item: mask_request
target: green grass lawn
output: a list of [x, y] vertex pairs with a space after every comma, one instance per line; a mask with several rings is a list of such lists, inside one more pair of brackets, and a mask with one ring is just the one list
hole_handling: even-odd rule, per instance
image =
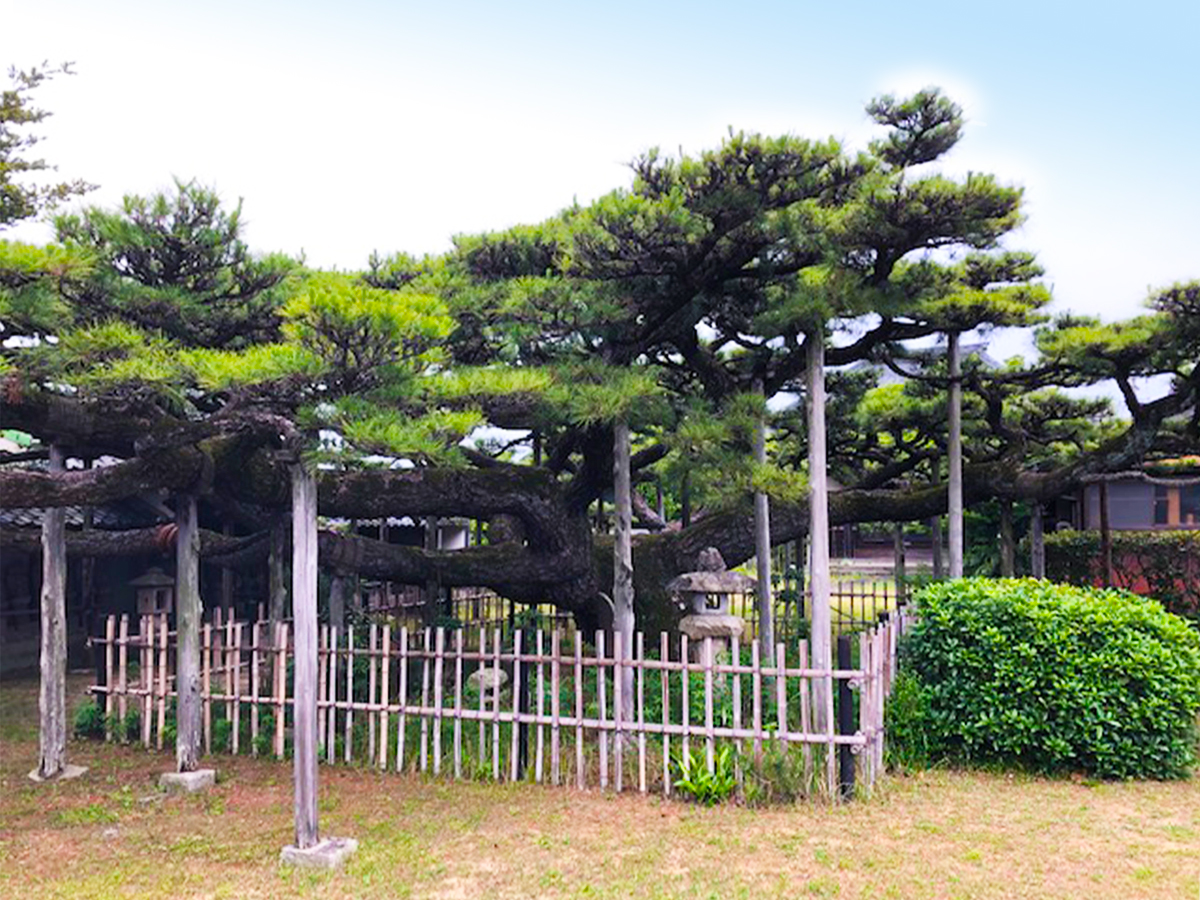
[[[836, 807], [814, 803], [759, 812], [735, 806], [706, 809], [634, 794], [614, 795], [520, 784], [452, 783], [344, 767], [321, 770], [321, 828], [326, 834], [356, 837], [362, 848], [342, 873], [317, 875], [280, 868], [277, 852], [291, 837], [291, 764], [225, 755], [213, 758], [222, 778], [215, 790], [198, 797], [161, 797], [153, 787], [159, 773], [172, 768], [172, 754], [97, 743], [72, 743], [71, 758], [92, 768], [81, 780], [37, 787], [25, 778], [36, 757], [36, 681], [0, 681], [0, 898], [77, 897], [547, 897], [1123, 898], [1195, 898], [1200, 895], [1200, 783], [1097, 783], [941, 771], [888, 779], [872, 799]], [[72, 697], [79, 698], [83, 681], [72, 680]]]

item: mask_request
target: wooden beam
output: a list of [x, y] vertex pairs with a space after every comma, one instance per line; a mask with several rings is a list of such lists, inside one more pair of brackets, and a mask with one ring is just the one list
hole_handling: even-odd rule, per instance
[[290, 466], [292, 487], [293, 611], [295, 638], [294, 675], [294, 736], [293, 740], [294, 780], [295, 846], [302, 850], [318, 844], [317, 777], [317, 597], [318, 569], [316, 481], [300, 462]]
[[[65, 601], [67, 562], [65, 535], [65, 509], [53, 508], [44, 511], [41, 533], [42, 555], [40, 677], [39, 704], [39, 757], [37, 776], [48, 780], [62, 773], [66, 765], [66, 672], [67, 654]], [[49, 469], [51, 474], [64, 472], [65, 468], [64, 452], [56, 444], [49, 447]]]
[[177, 702], [176, 763], [179, 772], [195, 771], [199, 761], [202, 724], [200, 664], [201, 660], [200, 631], [203, 612], [199, 580], [199, 551], [197, 503], [194, 495], [182, 494], [177, 497], [176, 518], [176, 578], [175, 599], [178, 642], [176, 674]]

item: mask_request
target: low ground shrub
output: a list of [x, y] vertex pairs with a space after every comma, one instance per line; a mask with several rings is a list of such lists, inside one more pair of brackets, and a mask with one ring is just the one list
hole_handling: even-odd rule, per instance
[[1200, 635], [1154, 601], [1123, 592], [1071, 587], [1042, 581], [969, 579], [929, 586], [916, 597], [920, 617], [902, 645], [902, 676], [887, 714], [894, 761], [913, 763], [939, 760], [1020, 768], [1046, 773], [1083, 772], [1106, 778], [1173, 778], [1187, 775], [1197, 757], [1197, 712], [1200, 707]]

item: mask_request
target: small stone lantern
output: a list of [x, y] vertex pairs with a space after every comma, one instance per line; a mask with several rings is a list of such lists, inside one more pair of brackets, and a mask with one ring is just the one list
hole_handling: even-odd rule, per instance
[[173, 613], [173, 598], [176, 579], [164, 573], [160, 567], [152, 567], [142, 575], [128, 582], [136, 591], [136, 607], [138, 616], [169, 614]]
[[732, 639], [742, 635], [746, 624], [742, 618], [729, 614], [729, 597], [735, 593], [747, 593], [753, 590], [756, 584], [755, 580], [745, 575], [727, 570], [720, 552], [716, 548], [708, 547], [699, 554], [698, 571], [683, 573], [668, 583], [667, 590], [678, 598], [690, 612], [680, 621], [680, 630], [692, 641], [694, 655], [699, 659], [705, 638], [713, 638], [714, 650], [718, 652], [729, 649]]

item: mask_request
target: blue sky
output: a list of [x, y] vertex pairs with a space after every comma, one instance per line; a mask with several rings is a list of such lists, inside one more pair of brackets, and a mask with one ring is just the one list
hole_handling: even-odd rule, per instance
[[[19, 66], [73, 59], [78, 75], [46, 85], [38, 101], [53, 112], [40, 151], [67, 175], [102, 185], [88, 200], [104, 204], [169, 185], [173, 174], [213, 185], [229, 200], [244, 198], [249, 241], [256, 249], [304, 252], [314, 266], [362, 267], [370, 251], [435, 252], [447, 248], [451, 235], [534, 221], [628, 183], [627, 161], [650, 146], [693, 152], [717, 145], [728, 128], [840, 138], [859, 148], [874, 134], [861, 109], [872, 96], [938, 84], [966, 108], [967, 136], [944, 166], [947, 172], [986, 171], [1026, 188], [1028, 222], [1007, 244], [1039, 253], [1059, 308], [1118, 318], [1137, 313], [1149, 287], [1200, 277], [1200, 124], [1194, 108], [1200, 80], [1200, 2], [1162, 2], [854, 3], [446, 3], [162, 2], [41, 0], [7, 5], [0, 14], [0, 62]], [[47, 232], [25, 226], [4, 236], [40, 240]]]

